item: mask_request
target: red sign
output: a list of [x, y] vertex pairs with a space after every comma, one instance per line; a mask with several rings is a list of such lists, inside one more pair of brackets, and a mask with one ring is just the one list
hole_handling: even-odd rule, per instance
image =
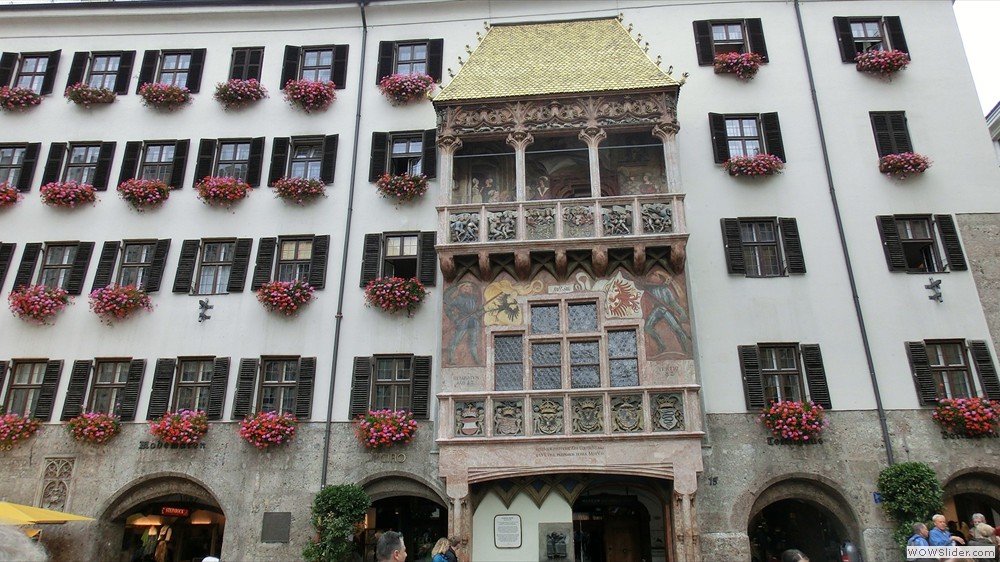
[[190, 514], [190, 510], [187, 508], [164, 506], [161, 509], [161, 515], [177, 517], [188, 517]]

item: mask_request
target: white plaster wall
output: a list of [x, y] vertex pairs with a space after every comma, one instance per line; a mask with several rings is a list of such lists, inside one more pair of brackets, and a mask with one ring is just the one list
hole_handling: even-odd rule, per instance
[[[481, 502], [474, 513], [472, 534], [475, 538], [472, 550], [472, 560], [484, 562], [536, 562], [539, 558], [539, 537], [538, 525], [544, 523], [564, 523], [572, 526], [572, 508], [561, 495], [553, 493], [548, 495], [540, 508], [526, 494], [521, 494], [513, 500], [509, 508], [505, 507], [498, 497], [491, 491]], [[496, 549], [494, 541], [494, 517], [502, 514], [517, 514], [521, 516], [522, 543], [519, 549]]]

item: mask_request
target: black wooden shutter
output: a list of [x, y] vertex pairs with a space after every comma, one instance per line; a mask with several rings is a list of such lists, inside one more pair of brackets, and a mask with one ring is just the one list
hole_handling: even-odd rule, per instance
[[248, 59], [244, 79], [248, 80], [253, 79], [260, 80], [262, 73], [262, 67], [264, 51], [264, 47], [257, 47], [248, 49]]
[[39, 258], [42, 248], [42, 243], [27, 243], [24, 248], [19, 266], [14, 281], [13, 289], [16, 290], [21, 287], [30, 285], [34, 274], [35, 268]]
[[277, 244], [277, 238], [271, 237], [261, 238], [259, 243], [254, 272], [251, 283], [251, 290], [256, 291], [264, 284], [270, 281], [274, 264]]
[[724, 244], [724, 250], [726, 255], [727, 271], [730, 274], [746, 274], [745, 260], [742, 247], [742, 241], [740, 225], [738, 219], [730, 218], [722, 218], [721, 225]]
[[767, 153], [780, 158], [783, 162], [787, 162], [783, 145], [778, 117], [777, 113], [765, 113], [760, 115], [761, 127]]
[[707, 20], [693, 21], [694, 32], [698, 62], [702, 66], [714, 64], [714, 55], [715, 57], [711, 26], [711, 22]]
[[345, 89], [347, 81], [348, 55], [349, 45], [334, 45], [333, 66], [331, 74], [331, 79], [335, 85], [335, 89]]
[[78, 360], [73, 363], [67, 390], [64, 401], [61, 417], [61, 421], [68, 421], [73, 418], [79, 416], [83, 411], [83, 402], [88, 385], [90, 375], [93, 364], [93, 360]]
[[253, 358], [251, 359], [241, 359], [238, 371], [238, 377], [235, 392], [234, 403], [231, 417], [234, 419], [241, 419], [245, 417], [250, 413], [258, 367], [258, 359]]
[[177, 293], [186, 293], [190, 292], [193, 282], [194, 274], [200, 248], [200, 240], [196, 239], [184, 240], [182, 244], [176, 270], [172, 292]]
[[369, 182], [374, 182], [386, 173], [387, 161], [386, 163], [389, 137], [387, 133], [381, 132], [373, 132], [372, 137], [371, 156], [369, 178]]
[[248, 79], [247, 75], [247, 66], [249, 53], [250, 49], [240, 48], [233, 48], [231, 58], [231, 66], [229, 78], [230, 80], [235, 79], [244, 80]]
[[899, 16], [887, 16], [883, 19], [886, 31], [889, 38], [890, 48], [901, 51], [908, 53], [908, 48], [902, 28]]
[[4, 388], [4, 383], [8, 368], [9, 362], [7, 361], [0, 361], [0, 388]]
[[200, 89], [206, 53], [206, 49], [195, 49], [191, 51], [191, 59], [187, 79], [186, 86], [191, 93], [199, 93]]
[[366, 287], [369, 282], [377, 278], [379, 273], [380, 267], [382, 239], [381, 234], [366, 234], [363, 249], [363, 258], [361, 270], [361, 274], [360, 287]]
[[78, 242], [77, 248], [73, 263], [70, 270], [65, 289], [71, 295], [80, 295], [82, 291], [84, 281], [95, 243], [93, 242]]
[[100, 146], [98, 159], [92, 184], [97, 191], [104, 191], [107, 189], [110, 176], [111, 166], [116, 146], [116, 142], [102, 142]]
[[288, 156], [289, 156], [290, 138], [286, 137], [277, 137], [273, 139], [271, 160], [269, 174], [269, 180], [268, 185], [273, 186], [274, 183], [286, 175]]
[[18, 53], [9, 52], [0, 53], [0, 87], [5, 86], [9, 86], [15, 70], [19, 56]]
[[355, 357], [353, 366], [352, 385], [350, 403], [350, 417], [353, 419], [366, 414], [369, 410], [370, 405], [372, 357]]
[[753, 18], [745, 20], [750, 51], [759, 54], [765, 63], [769, 61], [763, 32], [761, 19], [757, 18]]
[[156, 362], [147, 412], [147, 420], [154, 420], [163, 416], [169, 407], [170, 394], [173, 383], [176, 366], [176, 358], [160, 358]]
[[294, 414], [298, 419], [308, 419], [311, 415], [312, 401], [316, 372], [316, 357], [304, 358], [299, 359], [299, 364], [298, 381], [296, 389], [295, 411]]
[[[14, 251], [16, 247], [16, 243], [0, 243], [0, 289], [2, 289], [6, 276], [8, 270], [12, 261]], [[0, 384], [0, 388], [2, 388], [2, 384]]]
[[92, 286], [92, 291], [97, 289], [104, 288], [111, 285], [120, 245], [120, 241], [105, 241], [103, 244]]
[[433, 78], [435, 82], [440, 83], [443, 77], [443, 45], [444, 39], [429, 39], [427, 46], [427, 74]]
[[951, 215], [935, 215], [934, 217], [941, 235], [941, 239], [948, 261], [948, 269], [954, 271], [964, 271], [968, 269], [967, 264], [954, 220]]
[[414, 356], [413, 361], [412, 404], [411, 410], [415, 419], [428, 419], [430, 406], [431, 356]]
[[436, 178], [437, 164], [436, 129], [431, 129], [423, 131], [422, 146], [422, 152], [421, 173], [428, 178]]
[[51, 143], [46, 163], [44, 167], [41, 184], [43, 185], [60, 180], [64, 158], [68, 147], [68, 143]]
[[196, 165], [194, 182], [195, 184], [205, 178], [214, 175], [213, 167], [215, 156], [217, 141], [216, 139], [201, 139], [199, 147], [197, 164]]
[[810, 400], [825, 409], [830, 409], [832, 406], [823, 362], [819, 344], [802, 344], [800, 348], [802, 356], [805, 373], [806, 381], [808, 385]]
[[127, 95], [129, 90], [131, 76], [135, 58], [136, 51], [123, 51], [120, 56], [119, 67], [116, 77], [114, 90], [117, 95]]
[[67, 89], [75, 84], [83, 82], [87, 64], [90, 59], [90, 52], [75, 52], [71, 64], [66, 86]]
[[919, 401], [921, 405], [936, 405], [938, 397], [935, 381], [931, 370], [926, 348], [923, 342], [906, 342], [907, 351], [915, 381]]
[[21, 166], [21, 168], [16, 187], [20, 192], [26, 192], [30, 190], [31, 184], [33, 179], [37, 161], [40, 150], [41, 143], [28, 143], [25, 147], [25, 151]]
[[248, 170], [246, 182], [252, 187], [259, 187], [262, 173], [264, 147], [265, 137], [252, 138], [250, 145], [250, 149], [248, 161]]
[[133, 359], [130, 363], [129, 371], [123, 393], [122, 401], [119, 410], [121, 421], [134, 421], [146, 363], [146, 359]]
[[314, 237], [313, 242], [308, 283], [316, 289], [323, 289], [325, 286], [325, 278], [327, 269], [330, 237], [328, 234]]
[[223, 412], [225, 401], [225, 396], [228, 384], [228, 378], [230, 367], [230, 357], [214, 358], [213, 372], [209, 389], [209, 397], [207, 411], [207, 416], [209, 420], [221, 420], [223, 416]]
[[246, 278], [248, 271], [253, 239], [246, 238], [244, 239], [237, 239], [234, 247], [233, 262], [231, 268], [228, 284], [227, 291], [231, 293], [238, 293], [244, 291]]
[[726, 129], [725, 114], [709, 113], [710, 127], [714, 158], [716, 163], [725, 163], [730, 157], [728, 142], [728, 134]]
[[61, 54], [61, 50], [58, 50], [50, 52], [46, 69], [43, 78], [41, 88], [39, 93], [42, 95], [51, 94], [53, 90], [55, 82], [55, 75], [57, 71]]
[[139, 78], [137, 82], [137, 94], [143, 85], [153, 82], [156, 78], [156, 72], [160, 57], [160, 51], [156, 50], [145, 50], [140, 69]]
[[175, 141], [174, 158], [172, 164], [169, 186], [174, 189], [178, 189], [183, 187], [183, 182], [185, 174], [186, 163], [189, 149], [190, 142], [189, 138]]
[[391, 75], [395, 73], [394, 64], [395, 60], [395, 42], [389, 41], [380, 41], [379, 46], [377, 70], [375, 77], [375, 83], [379, 84], [382, 78]]
[[839, 44], [840, 51], [843, 62], [847, 62], [854, 63], [857, 53], [850, 22], [847, 17], [834, 17], [833, 20]]
[[806, 270], [796, 218], [779, 218], [779, 226], [781, 231], [787, 266], [787, 274], [805, 274]]
[[912, 152], [912, 145], [908, 131], [906, 118], [904, 112], [894, 112], [889, 114], [888, 119], [893, 146], [893, 153], [897, 153]]
[[159, 290], [165, 269], [167, 257], [171, 241], [170, 239], [162, 239], [156, 241], [153, 257], [149, 269], [149, 274], [143, 286], [147, 293], [157, 292]]
[[121, 168], [118, 181], [118, 185], [130, 179], [137, 178], [138, 176], [137, 172], [143, 146], [143, 142], [139, 141], [128, 141], [125, 146]]
[[766, 407], [760, 369], [760, 364], [757, 346], [753, 345], [747, 346], [738, 346], [738, 350], [740, 361], [747, 410], [754, 410]]
[[893, 153], [892, 137], [890, 129], [888, 113], [884, 113], [870, 112], [870, 117], [877, 150], [879, 158]]
[[890, 215], [876, 216], [877, 223], [887, 262], [890, 271], [905, 271], [908, 269], [906, 260], [899, 234], [895, 218]]
[[56, 391], [58, 387], [63, 361], [59, 360], [50, 360], [47, 363], [35, 409], [32, 413], [32, 418], [45, 422], [51, 421], [51, 419]]
[[322, 157], [320, 173], [320, 178], [325, 184], [329, 184], [334, 181], [339, 135], [329, 135], [324, 137], [322, 152]]
[[301, 48], [296, 46], [286, 45], [284, 53], [284, 61], [283, 63], [279, 89], [283, 90], [287, 82], [291, 80], [297, 80], [299, 77], [299, 65], [301, 54]]
[[437, 261], [435, 248], [436, 236], [436, 232], [432, 231], [421, 232], [419, 236], [419, 259], [418, 280], [423, 284], [427, 286], [434, 286], [436, 283]]
[[980, 378], [980, 383], [983, 391], [988, 399], [993, 400], [1000, 400], [1000, 381], [987, 342], [979, 340], [969, 340], [968, 346]]

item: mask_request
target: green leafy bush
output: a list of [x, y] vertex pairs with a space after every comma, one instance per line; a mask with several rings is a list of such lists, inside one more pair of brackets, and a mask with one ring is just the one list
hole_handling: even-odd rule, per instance
[[918, 462], [909, 462], [892, 465], [881, 471], [878, 480], [878, 491], [881, 496], [883, 510], [898, 524], [893, 536], [903, 545], [912, 532], [912, 524], [917, 521], [927, 522], [932, 514], [940, 512], [943, 507], [943, 490], [935, 472], [927, 464]]
[[372, 500], [358, 484], [325, 486], [317, 495], [313, 504], [311, 521], [318, 534], [318, 540], [308, 545], [303, 551], [303, 558], [309, 562], [343, 562], [349, 560], [353, 549], [352, 537], [363, 520]]

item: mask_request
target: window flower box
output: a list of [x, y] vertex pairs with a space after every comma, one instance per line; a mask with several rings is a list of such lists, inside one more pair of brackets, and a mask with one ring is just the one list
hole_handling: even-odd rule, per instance
[[382, 94], [389, 100], [392, 105], [397, 106], [426, 97], [434, 90], [435, 84], [433, 77], [423, 73], [414, 73], [412, 74], [393, 74], [383, 77], [380, 81], [378, 87]]
[[325, 111], [336, 98], [335, 84], [330, 81], [289, 80], [285, 85], [284, 99], [292, 105], [308, 113], [318, 111]]
[[933, 418], [946, 432], [959, 434], [974, 438], [979, 437], [994, 436], [998, 434], [997, 427], [1000, 420], [1000, 403], [982, 398], [959, 398], [955, 399], [945, 398], [939, 399], [933, 414]]
[[810, 401], [803, 402], [791, 401], [776, 401], [763, 410], [759, 418], [759, 422], [764, 424], [777, 437], [785, 441], [797, 443], [815, 441], [820, 432], [829, 425], [829, 421], [825, 419], [823, 408]]
[[71, 299], [66, 290], [59, 288], [53, 288], [42, 285], [34, 285], [30, 286], [23, 286], [11, 292], [8, 298], [9, 307], [13, 314], [22, 320], [39, 324], [49, 324], [52, 319], [70, 303]]
[[385, 174], [376, 181], [376, 187], [381, 196], [388, 199], [394, 199], [400, 204], [408, 202], [420, 197], [427, 191], [428, 187], [426, 176], [422, 175], [412, 175], [406, 174], [394, 175]]
[[90, 203], [92, 204], [96, 202], [96, 189], [90, 184], [79, 183], [75, 181], [67, 181], [63, 182], [51, 182], [42, 186], [40, 190], [41, 199], [44, 204], [53, 207], [72, 208], [85, 203]]
[[89, 295], [90, 309], [101, 318], [102, 323], [109, 325], [128, 319], [137, 311], [141, 309], [152, 311], [152, 302], [146, 291], [133, 285], [122, 286], [118, 285], [113, 285], [93, 290]]
[[4, 86], [0, 88], [0, 110], [13, 112], [22, 111], [38, 105], [42, 102], [42, 97], [29, 88]]
[[88, 85], [83, 83], [77, 83], [66, 88], [64, 95], [69, 101], [85, 108], [90, 108], [91, 105], [101, 105], [113, 103], [116, 99], [116, 93], [110, 89], [104, 88], [92, 88]]
[[41, 422], [27, 416], [23, 416], [13, 413], [10, 413], [0, 416], [0, 451], [10, 451], [15, 445], [28, 439], [36, 433], [41, 428]]
[[160, 419], [149, 422], [151, 434], [163, 443], [174, 444], [189, 444], [198, 442], [208, 431], [207, 415], [204, 411], [196, 410], [180, 410], [176, 412], [166, 412]]
[[745, 176], [754, 177], [775, 175], [780, 173], [784, 166], [784, 162], [776, 156], [769, 154], [759, 154], [752, 156], [740, 156], [732, 157], [723, 164], [725, 171], [731, 176]]
[[301, 280], [294, 281], [272, 281], [264, 284], [257, 290], [257, 298], [266, 310], [288, 316], [297, 315], [300, 310], [314, 298], [314, 288], [306, 282]]
[[302, 205], [312, 202], [320, 197], [324, 197], [326, 193], [326, 185], [322, 180], [293, 177], [284, 177], [274, 182], [273, 186], [276, 196], [287, 201]]
[[227, 207], [247, 197], [252, 189], [244, 180], [233, 177], [220, 177], [206, 176], [195, 185], [199, 198], [206, 204]]
[[138, 211], [142, 212], [147, 209], [158, 207], [169, 198], [171, 189], [163, 182], [158, 180], [128, 179], [120, 184], [117, 188], [120, 197]]
[[114, 414], [94, 412], [86, 412], [69, 420], [66, 426], [67, 430], [74, 439], [80, 442], [98, 445], [109, 441], [120, 433], [121, 429], [120, 417]]
[[299, 422], [294, 415], [287, 413], [280, 413], [273, 411], [256, 414], [245, 418], [240, 424], [239, 435], [250, 444], [261, 450], [274, 446], [279, 446], [289, 443], [294, 439]]
[[902, 180], [912, 175], [921, 174], [925, 172], [931, 165], [931, 161], [928, 157], [912, 152], [907, 152], [896, 154], [889, 154], [880, 158], [879, 163], [879, 171], [889, 177]]
[[6, 182], [0, 182], [0, 209], [3, 209], [11, 207], [18, 203], [22, 198], [20, 191], [15, 187]]
[[720, 74], [729, 73], [736, 74], [737, 78], [747, 81], [754, 78], [763, 62], [763, 58], [757, 53], [752, 52], [744, 53], [737, 53], [732, 52], [719, 54], [714, 57], [714, 67], [715, 73]]
[[409, 411], [384, 409], [382, 410], [370, 410], [367, 414], [358, 417], [355, 423], [357, 440], [365, 448], [377, 450], [390, 447], [396, 444], [403, 444], [411, 442], [419, 426]]
[[880, 50], [871, 50], [866, 52], [858, 53], [855, 58], [857, 70], [878, 76], [882, 78], [891, 78], [892, 75], [905, 69], [910, 62], [909, 55], [905, 52], [897, 50], [882, 51]]
[[406, 310], [408, 316], [412, 316], [414, 308], [424, 301], [427, 295], [427, 291], [420, 281], [415, 278], [406, 279], [398, 277], [384, 277], [371, 280], [365, 288], [365, 297], [368, 306], [375, 307], [391, 314]]
[[187, 104], [191, 102], [191, 95], [188, 88], [156, 83], [145, 83], [138, 91], [144, 106], [155, 109], [166, 111], [174, 111], [183, 107]]
[[243, 80], [239, 79], [231, 79], [226, 82], [217, 83], [214, 95], [214, 99], [222, 104], [225, 110], [236, 109], [241, 109], [268, 97], [268, 92], [264, 86], [256, 79]]

